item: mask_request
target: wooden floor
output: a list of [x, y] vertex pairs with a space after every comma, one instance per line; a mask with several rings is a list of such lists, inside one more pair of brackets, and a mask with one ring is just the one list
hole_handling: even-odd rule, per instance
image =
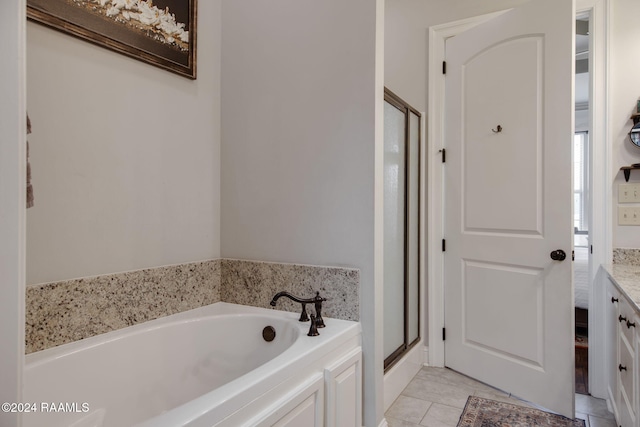
[[[588, 382], [588, 346], [580, 345], [576, 345], [575, 350], [575, 392], [581, 394], [589, 394]], [[576, 335], [580, 335], [588, 337], [588, 311], [583, 309], [576, 308], [575, 311]]]
[[576, 364], [575, 373], [575, 377], [576, 385], [575, 392], [581, 394], [589, 394], [588, 383], [588, 348], [580, 348], [576, 347], [575, 352]]

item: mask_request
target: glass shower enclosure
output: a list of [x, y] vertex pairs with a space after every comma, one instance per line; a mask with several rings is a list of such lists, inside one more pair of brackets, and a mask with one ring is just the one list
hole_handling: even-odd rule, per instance
[[420, 339], [420, 262], [419, 244], [420, 228], [420, 156], [421, 114], [392, 92], [385, 88], [384, 119], [384, 298], [383, 302], [384, 324], [383, 334], [384, 364], [385, 371], [401, 358]]

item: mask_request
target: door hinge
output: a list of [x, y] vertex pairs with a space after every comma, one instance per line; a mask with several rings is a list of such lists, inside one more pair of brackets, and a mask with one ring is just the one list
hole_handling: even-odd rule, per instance
[[443, 61], [442, 64], [442, 74], [446, 74], [446, 61]]
[[575, 261], [575, 250], [572, 250], [572, 261]]
[[590, 253], [593, 254], [593, 245], [590, 245]]
[[442, 239], [442, 250], [443, 252], [446, 251], [446, 243], [445, 239]]
[[446, 148], [445, 150], [444, 148], [440, 150], [442, 154], [442, 163], [445, 163], [446, 161]]
[[446, 339], [446, 330], [443, 326], [442, 331], [442, 340], [445, 341]]

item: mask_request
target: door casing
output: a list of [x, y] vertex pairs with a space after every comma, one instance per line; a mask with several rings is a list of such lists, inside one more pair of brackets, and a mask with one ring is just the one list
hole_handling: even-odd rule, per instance
[[[26, 217], [26, 74], [26, 0], [4, 0], [0, 5], [0, 32], [2, 39], [0, 46], [0, 53], [5, 60], [0, 83], [0, 181], [0, 322], [0, 376], [2, 383], [0, 390], [0, 401], [5, 402], [21, 402], [22, 388], [22, 373], [24, 362], [25, 299]], [[0, 425], [13, 427], [21, 425], [21, 413], [0, 412]]]

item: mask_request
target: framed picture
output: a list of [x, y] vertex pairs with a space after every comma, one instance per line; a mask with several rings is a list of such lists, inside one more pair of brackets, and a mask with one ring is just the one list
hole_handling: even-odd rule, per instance
[[196, 42], [197, 0], [27, 0], [27, 15], [29, 19], [121, 53], [192, 79], [196, 79]]

